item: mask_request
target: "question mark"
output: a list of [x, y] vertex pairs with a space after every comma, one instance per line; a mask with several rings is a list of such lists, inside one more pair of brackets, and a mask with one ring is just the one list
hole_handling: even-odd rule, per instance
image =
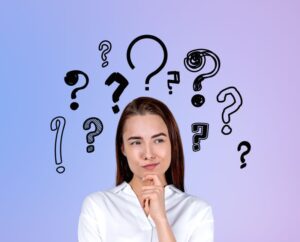
[[[57, 131], [56, 133], [54, 149], [55, 163], [58, 165], [62, 164], [62, 142], [63, 134], [65, 126], [66, 121], [64, 117], [60, 116], [57, 116], [51, 120], [50, 127], [52, 131]], [[58, 166], [56, 169], [56, 171], [60, 174], [61, 174], [65, 171], [65, 167], [63, 166]]]
[[220, 102], [225, 102], [225, 101], [229, 95], [233, 98], [233, 103], [228, 106], [225, 107], [222, 113], [222, 119], [224, 124], [225, 124], [222, 129], [222, 133], [225, 135], [229, 135], [232, 131], [231, 127], [228, 125], [230, 121], [230, 117], [233, 113], [237, 112], [242, 105], [243, 103], [242, 97], [238, 90], [234, 87], [228, 87], [219, 92], [219, 93], [217, 96], [217, 101]]
[[179, 84], [180, 82], [180, 73], [177, 71], [170, 71], [166, 74], [171, 75], [173, 75], [174, 79], [170, 80], [169, 78], [168, 81], [169, 94], [172, 94], [172, 88], [171, 84]]
[[[127, 50], [127, 59], [128, 63], [132, 70], [133, 69], [135, 68], [131, 60], [131, 56], [130, 56], [132, 48], [137, 42], [143, 39], [151, 39], [159, 43], [163, 50], [164, 55], [163, 60], [160, 66], [154, 71], [147, 76], [145, 83], [146, 85], [150, 85], [149, 84], [150, 79], [162, 70], [165, 65], [167, 61], [168, 54], [167, 49], [165, 45], [158, 37], [151, 35], [141, 35], [133, 40], [130, 44]], [[149, 86], [146, 86], [145, 89], [146, 90], [148, 91], [149, 90]]]
[[[82, 89], [86, 88], [89, 82], [89, 78], [88, 78], [87, 74], [79, 70], [74, 70], [67, 72], [65, 77], [64, 78], [66, 84], [70, 86], [71, 86], [75, 85], [78, 81], [79, 77], [80, 74], [84, 76], [85, 80], [85, 84], [82, 86], [74, 89], [71, 94], [71, 98], [74, 99], [76, 98], [76, 92]], [[73, 110], [77, 110], [77, 109], [79, 106], [80, 105], [76, 102], [72, 102], [70, 105], [70, 108]]]
[[[98, 49], [101, 51], [102, 51], [101, 58], [104, 62], [103, 61], [102, 66], [103, 68], [107, 66], [109, 63], [109, 62], [105, 60], [107, 60], [107, 56], [106, 55], [110, 52], [112, 47], [111, 43], [107, 40], [103, 40], [99, 45]], [[101, 50], [104, 49], [103, 51]]]
[[246, 167], [245, 158], [244, 158], [251, 150], [251, 144], [247, 141], [242, 141], [238, 146], [237, 150], [240, 151], [242, 146], [245, 146], [246, 148], [246, 150], [242, 153], [241, 158], [240, 157], [242, 163], [243, 163], [240, 167], [240, 169], [244, 169], [242, 168]]
[[[196, 49], [187, 53], [186, 59], [185, 57], [184, 60], [184, 64], [187, 70], [191, 71], [192, 72], [197, 72], [201, 70], [202, 70], [205, 65], [206, 61], [206, 56], [207, 56], [211, 57], [214, 62], [214, 67], [210, 72], [201, 74], [197, 76], [193, 83], [193, 90], [196, 91], [200, 91], [202, 88], [202, 84], [201, 84], [204, 79], [210, 78], [216, 75], [218, 72], [220, 68], [220, 60], [218, 56], [213, 52], [207, 49]], [[191, 103], [196, 107], [200, 107], [204, 104], [205, 100], [204, 96], [200, 94], [197, 94], [192, 97]]]
[[[109, 76], [105, 82], [106, 85], [110, 86], [114, 81], [118, 83], [119, 83], [119, 85], [117, 89], [114, 92], [112, 96], [113, 101], [115, 104], [118, 100], [119, 101], [120, 96], [127, 86], [128, 85], [128, 81], [127, 80], [124, 76], [117, 72], [114, 72]], [[112, 107], [114, 113], [118, 113], [119, 112], [119, 108], [118, 105], [116, 105]]]
[[[193, 140], [193, 144], [192, 148], [194, 152], [200, 151], [200, 141], [203, 140], [207, 139], [208, 135], [209, 128], [209, 124], [207, 123], [193, 123], [191, 127], [193, 133], [195, 133], [197, 134], [194, 134], [192, 140]], [[200, 133], [197, 132], [201, 131], [200, 132]]]
[[[89, 132], [86, 137], [87, 143], [89, 144], [93, 144], [95, 140], [94, 136], [95, 137], [101, 134], [103, 130], [103, 125], [100, 119], [99, 119], [95, 117], [92, 117], [88, 119], [83, 123], [83, 128], [84, 130], [88, 130], [91, 128], [91, 124], [93, 124], [95, 126], [95, 130], [93, 132]], [[94, 152], [94, 145], [88, 145], [86, 149], [88, 153]]]

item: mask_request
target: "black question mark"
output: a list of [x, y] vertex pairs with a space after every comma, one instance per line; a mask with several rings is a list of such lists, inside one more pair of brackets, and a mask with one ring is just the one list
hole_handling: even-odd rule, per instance
[[[160, 66], [154, 71], [148, 75], [146, 79], [145, 84], [148, 85], [151, 78], [161, 71], [165, 65], [167, 61], [168, 54], [167, 49], [165, 45], [158, 37], [151, 35], [141, 35], [133, 40], [130, 44], [127, 50], [127, 59], [128, 63], [132, 70], [133, 69], [135, 68], [131, 60], [131, 56], [130, 56], [132, 48], [137, 42], [143, 39], [151, 39], [159, 43], [163, 50], [164, 54], [163, 60]], [[149, 90], [149, 86], [146, 86], [145, 89], [146, 90], [148, 91]]]
[[247, 150], [242, 153], [241, 158], [240, 158], [242, 163], [243, 163], [240, 167], [240, 169], [244, 169], [242, 168], [246, 167], [247, 164], [243, 162], [245, 162], [245, 158], [244, 158], [251, 150], [251, 144], [247, 141], [242, 141], [238, 146], [237, 150], [240, 151], [242, 146], [246, 146]]
[[[207, 139], [208, 135], [209, 128], [209, 124], [207, 123], [193, 123], [191, 127], [193, 133], [195, 133], [197, 134], [194, 134], [192, 140], [193, 140], [193, 144], [192, 148], [194, 152], [200, 151], [201, 147], [200, 146], [200, 141], [203, 140]], [[197, 132], [201, 131], [200, 132], [200, 133]]]
[[[74, 89], [71, 94], [71, 98], [74, 99], [76, 98], [76, 92], [82, 89], [86, 88], [89, 82], [89, 78], [88, 78], [87, 74], [79, 70], [73, 70], [68, 72], [67, 72], [65, 77], [64, 78], [66, 84], [70, 86], [71, 86], [75, 85], [78, 81], [79, 80], [79, 76], [80, 74], [84, 76], [85, 80], [85, 84], [82, 86]], [[70, 108], [73, 110], [77, 110], [77, 109], [79, 106], [80, 105], [76, 102], [72, 102], [70, 105]]]
[[[202, 81], [206, 78], [210, 78], [216, 75], [220, 68], [220, 60], [218, 56], [213, 52], [207, 49], [196, 49], [187, 53], [187, 55], [185, 59], [184, 60], [184, 64], [187, 70], [191, 71], [192, 72], [197, 72], [201, 70], [204, 66], [206, 62], [206, 58], [207, 56], [211, 57], [214, 62], [214, 68], [210, 72], [201, 74], [197, 76], [193, 83], [193, 90], [196, 91], [200, 91], [202, 88]], [[191, 103], [196, 107], [200, 107], [204, 104], [205, 100], [204, 96], [200, 94], [197, 94], [192, 97]]]
[[180, 73], [177, 71], [170, 71], [166, 74], [171, 75], [173, 75], [174, 79], [170, 80], [172, 79], [168, 79], [168, 83], [169, 93], [170, 94], [174, 93], [172, 92], [172, 88], [171, 84], [179, 84], [180, 82]]
[[[114, 72], [109, 76], [105, 82], [105, 84], [109, 86], [114, 82], [120, 83], [117, 89], [114, 92], [112, 96], [113, 101], [115, 104], [118, 100], [119, 101], [120, 96], [125, 89], [127, 87], [128, 83], [127, 79], [121, 74], [117, 72]], [[112, 107], [113, 111], [115, 114], [119, 112], [119, 108], [118, 105], [116, 105]]]
[[[100, 119], [99, 119], [95, 117], [90, 117], [92, 118], [88, 118], [83, 124], [83, 128], [84, 130], [88, 130], [91, 128], [91, 124], [94, 124], [95, 128], [95, 131], [91, 132], [88, 133], [86, 137], [87, 143], [89, 144], [93, 144], [95, 140], [94, 136], [95, 137], [101, 134], [103, 130], [103, 125]], [[88, 145], [86, 149], [88, 153], [94, 152], [94, 145]]]
[[52, 131], [57, 131], [56, 133], [54, 149], [55, 161], [56, 164], [59, 165], [56, 169], [56, 171], [60, 174], [61, 174], [65, 171], [65, 167], [59, 164], [62, 164], [62, 144], [63, 134], [65, 126], [66, 121], [64, 117], [60, 116], [57, 116], [51, 120], [50, 127]]

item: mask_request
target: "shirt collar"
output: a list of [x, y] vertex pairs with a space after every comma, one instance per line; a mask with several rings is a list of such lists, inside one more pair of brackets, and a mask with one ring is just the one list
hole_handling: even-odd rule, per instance
[[[136, 196], [136, 195], [132, 188], [130, 184], [125, 181], [124, 181], [114, 189], [113, 189], [115, 193], [122, 191], [132, 196]], [[165, 198], [171, 195], [172, 193], [180, 191], [172, 184], [169, 184], [164, 187], [165, 197]]]

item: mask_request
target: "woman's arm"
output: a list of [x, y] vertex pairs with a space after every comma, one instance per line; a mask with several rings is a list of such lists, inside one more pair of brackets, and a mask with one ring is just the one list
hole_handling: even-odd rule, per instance
[[153, 179], [154, 185], [144, 186], [142, 188], [142, 198], [144, 201], [144, 207], [145, 211], [149, 213], [155, 224], [159, 241], [160, 242], [176, 242], [176, 240], [170, 225], [167, 218], [165, 207], [164, 192], [164, 188], [157, 174], [148, 174], [142, 179], [144, 180], [149, 179]]
[[167, 219], [165, 219], [163, 220], [157, 221], [156, 225], [157, 233], [159, 241], [160, 242], [176, 242], [176, 240], [170, 225], [169, 224]]
[[94, 212], [92, 201], [87, 197], [84, 201], [82, 207], [78, 225], [78, 241], [81, 242], [101, 242], [102, 240], [100, 236], [100, 235], [97, 223], [95, 216], [95, 210]]
[[207, 207], [207, 208], [198, 214], [197, 218], [194, 223], [194, 228], [188, 242], [213, 242], [214, 240], [214, 220], [212, 210], [210, 206]]

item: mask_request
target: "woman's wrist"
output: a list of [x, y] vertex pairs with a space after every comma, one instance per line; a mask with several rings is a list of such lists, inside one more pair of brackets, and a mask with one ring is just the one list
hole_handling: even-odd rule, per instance
[[168, 224], [169, 226], [169, 224], [168, 220], [166, 216], [158, 218], [157, 217], [154, 221], [155, 223], [159, 225], [163, 225]]
[[158, 236], [159, 241], [162, 242], [176, 242], [176, 240], [171, 227], [168, 221], [167, 217], [163, 217], [163, 218], [157, 220], [156, 223], [156, 228]]

